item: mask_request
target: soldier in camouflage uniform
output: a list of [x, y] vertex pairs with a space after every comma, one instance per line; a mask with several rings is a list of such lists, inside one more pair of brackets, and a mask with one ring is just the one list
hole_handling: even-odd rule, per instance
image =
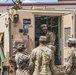
[[39, 44], [40, 44], [38, 47], [33, 50], [32, 51], [30, 57], [29, 71], [31, 75], [53, 75], [55, 71], [54, 68], [54, 66], [52, 54], [52, 50], [45, 45], [46, 44], [46, 40], [47, 40], [46, 36], [40, 36], [39, 40]]
[[54, 53], [55, 51], [56, 50], [54, 45], [55, 45], [56, 36], [55, 35], [53, 32], [49, 32], [47, 28], [47, 25], [46, 24], [42, 24], [41, 27], [42, 31], [42, 35], [47, 37], [46, 45], [50, 48], [52, 49], [50, 50], [53, 50]]
[[46, 40], [47, 44], [55, 45], [56, 36], [55, 35], [53, 32], [49, 32], [47, 28], [47, 25], [46, 24], [42, 24], [41, 27], [42, 31], [42, 35], [47, 37], [47, 42]]
[[74, 38], [69, 38], [68, 42], [68, 46], [72, 48], [70, 49], [73, 49], [71, 55], [70, 54], [68, 61], [71, 57], [71, 61], [69, 65], [68, 66], [68, 70], [67, 68], [68, 75], [76, 75], [76, 39]]
[[19, 9], [22, 9], [21, 4], [23, 3], [19, 0], [16, 0], [16, 2], [14, 6], [11, 8], [17, 10]]
[[29, 61], [29, 57], [23, 53], [25, 53], [25, 47], [23, 45], [19, 45], [18, 47], [18, 51], [15, 56], [15, 60], [17, 65], [16, 75], [28, 75], [28, 71]]

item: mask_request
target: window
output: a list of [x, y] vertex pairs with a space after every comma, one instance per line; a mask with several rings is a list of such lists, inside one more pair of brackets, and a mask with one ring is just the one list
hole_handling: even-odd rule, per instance
[[68, 46], [67, 41], [70, 35], [71, 29], [70, 27], [66, 28], [65, 29], [65, 35], [64, 33], [65, 37], [65, 47], [67, 47]]
[[76, 10], [76, 8], [65, 8], [65, 10]]

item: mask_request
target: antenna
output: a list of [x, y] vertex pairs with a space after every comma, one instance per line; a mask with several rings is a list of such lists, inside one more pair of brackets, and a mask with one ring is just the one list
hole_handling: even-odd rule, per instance
[[[14, 0], [12, 0], [13, 4], [16, 4]], [[6, 0], [7, 3], [9, 0]]]
[[13, 0], [12, 0], [13, 4], [17, 5], [15, 4], [17, 3]]

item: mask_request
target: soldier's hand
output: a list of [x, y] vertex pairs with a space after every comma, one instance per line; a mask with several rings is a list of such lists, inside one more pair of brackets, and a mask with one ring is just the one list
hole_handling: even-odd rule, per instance
[[51, 46], [51, 49], [54, 53], [55, 51], [55, 46]]

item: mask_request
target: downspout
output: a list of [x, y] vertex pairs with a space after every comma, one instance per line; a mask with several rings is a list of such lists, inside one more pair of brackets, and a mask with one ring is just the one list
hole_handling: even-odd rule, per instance
[[[58, 17], [58, 56], [59, 62], [60, 62], [61, 62], [61, 58], [60, 47], [60, 34], [61, 36], [60, 29], [60, 19], [62, 18]], [[60, 64], [61, 64], [61, 63], [58, 63]]]

